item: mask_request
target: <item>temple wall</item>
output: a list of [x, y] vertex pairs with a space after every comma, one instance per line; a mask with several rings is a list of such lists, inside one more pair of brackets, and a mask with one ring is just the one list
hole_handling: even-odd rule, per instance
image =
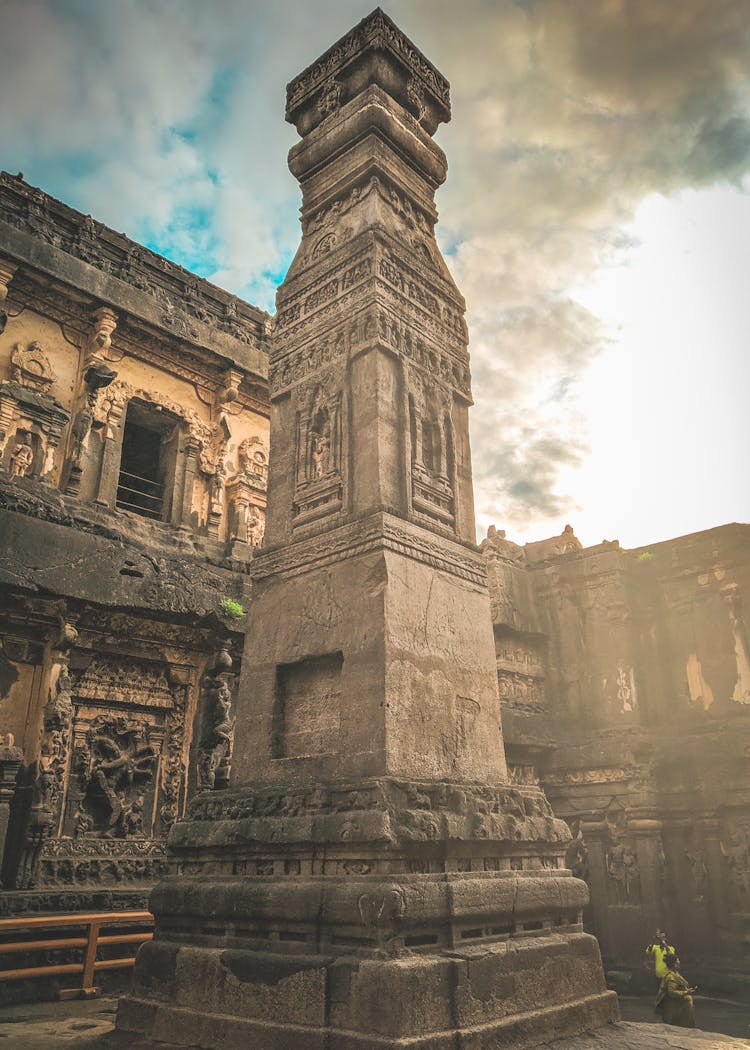
[[[219, 728], [217, 696], [232, 696], [241, 662], [243, 611], [250, 603], [248, 568], [264, 531], [268, 453], [268, 404], [264, 314], [6, 174], [0, 175], [0, 754], [0, 851], [5, 911], [144, 903], [149, 888], [162, 873], [166, 834], [196, 789], [228, 782], [232, 733]], [[238, 603], [227, 614], [223, 599]]]
[[583, 549], [571, 532], [522, 549], [494, 531], [484, 543], [492, 595], [506, 747], [511, 774], [520, 782], [541, 782], [557, 814], [567, 820], [575, 837], [567, 861], [590, 885], [588, 920], [612, 969], [638, 970], [645, 945], [657, 926], [666, 927], [682, 952], [715, 971], [747, 972], [747, 939], [750, 922], [750, 792], [746, 763], [750, 745], [747, 626], [743, 600], [750, 584], [750, 526], [729, 525], [629, 552], [614, 542]]

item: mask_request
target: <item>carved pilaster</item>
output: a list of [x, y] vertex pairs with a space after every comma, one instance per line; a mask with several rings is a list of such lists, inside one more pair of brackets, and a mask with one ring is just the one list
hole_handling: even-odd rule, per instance
[[184, 477], [182, 491], [182, 500], [179, 524], [184, 528], [190, 528], [193, 503], [194, 486], [198, 467], [198, 458], [200, 450], [200, 441], [195, 435], [189, 434], [185, 442], [184, 455]]
[[[14, 741], [12, 733], [0, 738], [0, 876], [2, 872], [5, 847], [10, 817], [10, 807], [15, 792], [18, 773], [23, 757], [23, 753], [20, 748], [14, 746]], [[0, 877], [0, 889], [4, 885]]]
[[664, 913], [663, 891], [664, 885], [662, 834], [662, 823], [659, 819], [641, 818], [628, 820], [628, 830], [633, 842], [639, 870], [641, 897], [641, 905], [647, 925], [651, 929], [663, 928], [666, 924], [667, 918]]
[[0, 258], [0, 303], [6, 300], [8, 293], [8, 287], [18, 268], [17, 265], [6, 259]]
[[96, 502], [105, 506], [114, 507], [116, 498], [118, 483], [123, 431], [123, 424], [126, 402], [118, 398], [111, 403], [103, 433], [104, 444], [98, 490]]
[[608, 895], [607, 854], [610, 838], [610, 829], [607, 821], [597, 820], [581, 821], [581, 832], [587, 848], [590, 892], [590, 902], [594, 920], [595, 932], [603, 952], [607, 953], [610, 941], [607, 908]]

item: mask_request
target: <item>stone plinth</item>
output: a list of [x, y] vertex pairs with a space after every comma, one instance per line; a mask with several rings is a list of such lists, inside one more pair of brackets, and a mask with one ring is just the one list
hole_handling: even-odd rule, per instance
[[277, 298], [278, 311], [270, 364], [272, 415], [267, 529], [264, 548], [253, 562], [254, 588], [239, 697], [230, 789], [199, 796], [169, 837], [170, 875], [153, 894], [157, 936], [139, 954], [133, 993], [120, 1004], [118, 1031], [187, 1046], [281, 1050], [530, 1046], [592, 1028], [616, 1016], [616, 997], [605, 990], [597, 942], [581, 931], [587, 888], [563, 866], [570, 831], [554, 817], [540, 788], [507, 783], [486, 571], [475, 544], [468, 422], [471, 395], [464, 304], [436, 247], [433, 195], [447, 173], [445, 158], [430, 136], [450, 114], [448, 84], [379, 9], [288, 86], [287, 113], [303, 139], [290, 153], [290, 166], [303, 187], [302, 243]]

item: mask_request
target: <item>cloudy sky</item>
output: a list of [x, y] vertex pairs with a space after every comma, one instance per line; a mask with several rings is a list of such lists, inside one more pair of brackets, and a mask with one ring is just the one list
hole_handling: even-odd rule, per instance
[[[750, 2], [744, 0], [395, 0], [384, 8], [452, 82], [453, 120], [436, 135], [450, 162], [449, 179], [438, 195], [440, 242], [468, 304], [475, 396], [472, 437], [480, 532], [492, 521], [520, 541], [552, 535], [570, 521], [585, 544], [615, 538], [632, 547], [735, 520], [750, 521], [747, 406], [750, 376]], [[283, 120], [285, 83], [371, 10], [352, 0], [275, 0], [2, 0], [0, 165], [269, 311], [298, 241], [299, 192], [284, 160], [296, 134]]]

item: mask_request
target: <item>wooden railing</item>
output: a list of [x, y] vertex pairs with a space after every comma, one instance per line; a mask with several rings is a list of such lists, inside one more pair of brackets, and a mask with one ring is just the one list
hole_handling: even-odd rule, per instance
[[[99, 972], [131, 967], [135, 964], [135, 956], [96, 960], [99, 946], [132, 944], [137, 945], [152, 939], [153, 915], [146, 911], [131, 911], [59, 915], [53, 915], [5, 919], [0, 920], [0, 936], [19, 931], [50, 932], [67, 927], [84, 927], [82, 935], [56, 938], [49, 936], [41, 940], [22, 939], [0, 944], [0, 960], [10, 953], [26, 953], [79, 948], [83, 950], [82, 962], [35, 966], [16, 969], [0, 969], [0, 981], [27, 979], [46, 976], [81, 975], [81, 986], [70, 989], [61, 989], [58, 993], [59, 999], [90, 998], [97, 996], [100, 990], [94, 986], [94, 975]], [[150, 929], [120, 934], [101, 934], [101, 928], [125, 924]]]

